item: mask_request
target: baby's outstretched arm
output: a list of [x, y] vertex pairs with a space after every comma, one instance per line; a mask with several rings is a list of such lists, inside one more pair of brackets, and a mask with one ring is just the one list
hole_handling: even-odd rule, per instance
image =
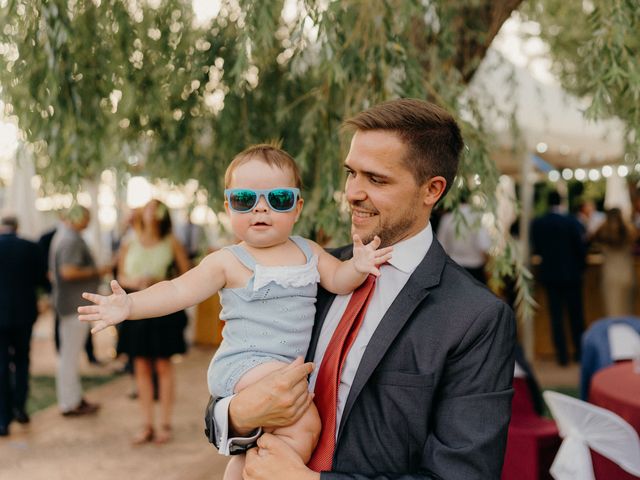
[[353, 258], [343, 262], [334, 257], [314, 243], [314, 250], [319, 258], [318, 268], [322, 286], [330, 292], [338, 294], [346, 294], [351, 292], [363, 283], [369, 274], [380, 276], [378, 266], [388, 261], [391, 257], [393, 246], [378, 249], [382, 240], [377, 236], [365, 246], [358, 235], [353, 235]]
[[166, 315], [201, 302], [224, 287], [226, 280], [225, 267], [226, 251], [218, 251], [207, 256], [200, 264], [179, 277], [174, 279], [157, 283], [148, 288], [135, 293], [127, 294], [114, 279], [111, 283], [112, 295], [104, 296], [92, 293], [83, 292], [83, 298], [95, 303], [93, 305], [78, 307], [79, 321], [93, 322], [92, 334], [102, 330], [111, 325], [115, 325], [127, 319], [139, 319]]

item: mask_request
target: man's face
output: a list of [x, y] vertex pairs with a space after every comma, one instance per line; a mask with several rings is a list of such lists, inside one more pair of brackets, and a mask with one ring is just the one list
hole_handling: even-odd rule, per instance
[[365, 243], [370, 242], [376, 234], [382, 239], [382, 247], [392, 245], [419, 232], [426, 227], [431, 208], [425, 198], [428, 189], [427, 184], [419, 187], [403, 160], [407, 152], [407, 147], [394, 133], [381, 130], [357, 131], [352, 140], [351, 147], [345, 162], [348, 175], [345, 188], [346, 196], [352, 211], [352, 234], [358, 234]]

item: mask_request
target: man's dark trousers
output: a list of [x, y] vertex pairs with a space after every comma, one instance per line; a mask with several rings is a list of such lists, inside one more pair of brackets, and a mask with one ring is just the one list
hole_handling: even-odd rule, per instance
[[8, 425], [13, 418], [13, 410], [25, 411], [28, 390], [29, 372], [29, 351], [32, 329], [32, 325], [23, 326], [4, 328], [0, 329], [0, 393], [0, 425]]
[[583, 313], [582, 282], [573, 282], [569, 283], [544, 283], [547, 294], [552, 331], [552, 335], [558, 363], [564, 365], [568, 363], [568, 359], [567, 343], [565, 337], [565, 333], [563, 309], [566, 308], [568, 312], [571, 338], [575, 349], [574, 360], [578, 361], [580, 358], [580, 351], [581, 339], [584, 327]]

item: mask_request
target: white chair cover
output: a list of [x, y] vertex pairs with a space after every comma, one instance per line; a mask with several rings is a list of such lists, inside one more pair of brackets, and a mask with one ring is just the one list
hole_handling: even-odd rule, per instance
[[608, 327], [608, 339], [611, 353], [611, 357], [614, 361], [631, 359], [640, 355], [640, 335], [634, 328], [627, 324], [621, 323], [614, 323]]
[[594, 480], [594, 476], [589, 448], [609, 459], [626, 471], [640, 477], [640, 439], [637, 432], [623, 419], [611, 411], [556, 392], [544, 391], [543, 396], [557, 424], [560, 434], [564, 439], [551, 467], [550, 472], [555, 480]]

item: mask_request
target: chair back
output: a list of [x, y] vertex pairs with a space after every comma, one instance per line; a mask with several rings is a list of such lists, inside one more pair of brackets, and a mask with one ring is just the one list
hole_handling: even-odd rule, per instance
[[640, 334], [640, 317], [612, 317], [598, 320], [592, 324], [582, 337], [582, 347], [580, 371], [580, 398], [587, 401], [591, 378], [597, 371], [614, 363], [612, 356], [608, 334], [610, 325], [626, 324]]
[[612, 361], [627, 360], [640, 355], [640, 334], [634, 328], [627, 324], [623, 323], [613, 323], [608, 328], [608, 338]]
[[545, 391], [543, 396], [557, 424], [561, 436], [564, 440], [549, 471], [555, 480], [594, 480], [594, 475], [589, 448], [607, 458], [632, 475], [640, 476], [640, 439], [637, 432], [623, 419], [614, 413], [605, 409], [557, 392]]

